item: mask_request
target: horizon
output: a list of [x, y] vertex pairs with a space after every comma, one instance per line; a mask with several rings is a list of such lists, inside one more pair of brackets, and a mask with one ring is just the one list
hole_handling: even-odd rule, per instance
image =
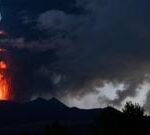
[[[41, 101], [48, 102], [49, 102], [49, 103], [53, 101], [57, 101], [57, 102], [62, 104], [69, 108], [75, 108], [83, 110], [90, 110], [101, 109], [112, 108], [118, 111], [123, 112], [123, 110], [122, 110], [124, 107], [126, 103], [131, 102], [133, 104], [140, 105], [140, 107], [144, 107], [142, 106], [138, 103], [137, 102], [127, 101], [123, 106], [119, 108], [116, 106], [110, 105], [95, 107], [89, 107], [91, 108], [87, 107], [83, 107], [70, 105], [61, 100], [56, 98], [57, 97], [52, 97], [48, 99], [46, 98], [38, 97], [36, 98], [35, 98], [31, 100], [21, 102], [13, 100], [0, 100], [0, 103], [13, 103], [21, 105], [30, 103], [34, 102], [38, 102], [37, 103]], [[150, 112], [146, 110], [145, 111], [145, 107], [144, 109], [146, 117], [148, 115], [149, 117], [150, 113]]]

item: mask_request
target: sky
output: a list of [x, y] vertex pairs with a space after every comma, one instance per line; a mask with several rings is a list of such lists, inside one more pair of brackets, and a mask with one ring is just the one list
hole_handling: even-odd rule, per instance
[[1, 46], [9, 49], [12, 57], [11, 58], [13, 76], [12, 80], [13, 88], [13, 93], [15, 100], [22, 101], [30, 100], [39, 97], [49, 98], [56, 97], [71, 106], [77, 106], [83, 108], [92, 108], [110, 105], [120, 107], [128, 100], [139, 103], [145, 107], [145, 109], [150, 111], [149, 96], [150, 98], [150, 32], [150, 11], [149, 7], [150, 1], [146, 0], [82, 0], [32, 0], [1, 0], [1, 9], [2, 19], [0, 28], [5, 30], [9, 35], [7, 39], [1, 41]]

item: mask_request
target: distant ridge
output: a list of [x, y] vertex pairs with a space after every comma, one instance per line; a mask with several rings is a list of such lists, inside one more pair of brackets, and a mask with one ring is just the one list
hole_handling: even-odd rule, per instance
[[0, 119], [1, 121], [0, 126], [4, 126], [4, 125], [9, 123], [10, 124], [17, 123], [21, 123], [28, 122], [26, 123], [34, 122], [51, 120], [76, 121], [89, 121], [94, 120], [98, 115], [99, 117], [102, 113], [106, 113], [110, 115], [111, 117], [111, 114], [117, 115], [121, 113], [117, 110], [113, 108], [109, 107], [101, 109], [102, 108], [96, 109], [80, 109], [76, 107], [73, 107], [71, 108], [64, 104], [62, 102], [55, 98], [50, 98], [52, 99], [48, 100], [41, 98], [40, 98], [35, 99], [35, 100], [24, 103], [17, 103], [10, 101], [0, 101]]
[[58, 111], [62, 110], [62, 111], [66, 109], [68, 109], [70, 108], [57, 99], [53, 97], [54, 98], [52, 98], [48, 100], [47, 100], [43, 98], [38, 98], [32, 101], [25, 103], [24, 105], [28, 106], [28, 105], [33, 107], [34, 109], [36, 106], [36, 109], [42, 108], [43, 109], [48, 110], [46, 111], [51, 110], [56, 110], [54, 111], [60, 110]]
[[28, 101], [31, 102], [47, 102], [47, 100], [43, 98], [39, 97], [39, 98], [34, 99], [36, 100]]

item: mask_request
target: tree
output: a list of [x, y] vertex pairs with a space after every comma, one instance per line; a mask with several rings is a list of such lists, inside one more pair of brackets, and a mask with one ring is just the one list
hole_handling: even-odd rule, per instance
[[129, 102], [127, 102], [122, 110], [124, 115], [124, 123], [123, 123], [124, 125], [126, 134], [131, 135], [129, 134], [133, 135], [134, 134], [139, 135], [143, 135], [144, 131], [144, 108], [142, 107], [137, 103], [133, 104], [130, 100]]
[[133, 104], [130, 100], [129, 102], [127, 102], [122, 110], [125, 115], [133, 117], [140, 117], [144, 116], [144, 108], [142, 107], [137, 103]]

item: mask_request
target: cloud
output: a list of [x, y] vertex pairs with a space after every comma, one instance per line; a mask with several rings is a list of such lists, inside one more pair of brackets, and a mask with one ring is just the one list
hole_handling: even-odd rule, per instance
[[[71, 87], [85, 91], [85, 93], [89, 92], [84, 89], [88, 89], [100, 84], [103, 86], [103, 82], [107, 81], [118, 82], [122, 82], [126, 84], [126, 89], [123, 91], [117, 91], [118, 98], [111, 102], [116, 105], [120, 105], [127, 97], [134, 97], [137, 95], [136, 91], [141, 84], [146, 80], [145, 74], [149, 74], [149, 46], [149, 26], [147, 20], [148, 15], [147, 15], [145, 7], [146, 1], [142, 2], [142, 7], [138, 0], [133, 2], [128, 1], [124, 2], [114, 1], [90, 1], [84, 0], [86, 1], [79, 2], [78, 5], [83, 7], [88, 14], [81, 14], [77, 16], [74, 16], [61, 11], [49, 11], [45, 13], [40, 16], [40, 21], [44, 20], [42, 21], [45, 23], [44, 28], [57, 32], [64, 31], [66, 37], [70, 40], [70, 44], [66, 50], [69, 50], [64, 53], [60, 52], [60, 63], [58, 63], [60, 70], [66, 70], [62, 71], [70, 77], [71, 83]], [[55, 18], [60, 21], [59, 25], [55, 22]], [[144, 19], [140, 19], [144, 16]], [[63, 32], [60, 32], [60, 36]], [[52, 17], [54, 16], [57, 18]]]
[[[150, 27], [148, 19], [149, 17], [149, 9], [147, 6], [149, 1], [145, 0], [141, 1], [137, 0], [130, 1], [110, 0], [81, 0], [83, 1], [77, 0], [73, 7], [77, 10], [82, 9], [80, 13], [63, 10], [59, 8], [50, 8], [36, 14], [36, 18], [29, 18], [32, 20], [26, 22], [26, 27], [35, 32], [37, 36], [31, 36], [34, 33], [29, 33], [31, 41], [27, 41], [27, 33], [23, 30], [24, 34], [20, 34], [20, 38], [9, 40], [6, 46], [15, 48], [14, 55], [22, 61], [19, 68], [23, 69], [19, 76], [27, 76], [24, 78], [31, 78], [31, 79], [23, 80], [28, 87], [29, 90], [25, 90], [21, 97], [25, 96], [29, 98], [34, 95], [39, 95], [43, 93], [49, 93], [53, 96], [64, 97], [68, 95], [81, 98], [86, 95], [95, 92], [95, 87], [103, 87], [106, 83], [122, 83], [126, 85], [124, 91], [118, 90], [116, 99], [112, 100], [106, 98], [106, 104], [111, 103], [119, 106], [127, 97], [136, 97], [138, 88], [146, 81], [149, 81], [149, 77], [150, 69], [149, 71], [150, 48], [149, 44], [150, 40], [149, 36], [150, 32]], [[22, 72], [26, 70], [26, 75]], [[26, 11], [27, 16], [29, 16]]]

